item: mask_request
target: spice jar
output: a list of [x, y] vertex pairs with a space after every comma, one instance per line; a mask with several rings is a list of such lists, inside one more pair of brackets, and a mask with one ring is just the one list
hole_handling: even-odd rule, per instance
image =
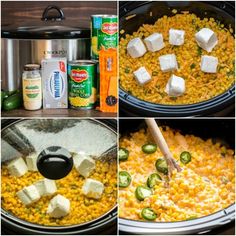
[[23, 76], [22, 74], [23, 94], [24, 108], [27, 110], [37, 110], [41, 108], [42, 106], [42, 80], [40, 72], [40, 65], [36, 64], [28, 64], [24, 66]]

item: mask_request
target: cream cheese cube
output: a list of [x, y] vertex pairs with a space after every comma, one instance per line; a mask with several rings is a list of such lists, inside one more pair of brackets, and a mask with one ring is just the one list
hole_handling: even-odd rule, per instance
[[147, 50], [146, 50], [145, 46], [140, 38], [135, 38], [131, 40], [130, 40], [127, 46], [127, 51], [129, 55], [133, 58], [136, 58], [141, 57], [145, 54]]
[[174, 97], [181, 96], [185, 91], [185, 80], [183, 78], [173, 75], [172, 75], [168, 81], [167, 85], [166, 86], [165, 92], [166, 90], [166, 92], [169, 96]]
[[217, 72], [218, 58], [213, 56], [212, 56], [205, 55], [201, 57], [201, 69], [203, 72], [210, 73], [215, 73]]
[[27, 166], [25, 162], [22, 157], [20, 157], [18, 158], [13, 160], [8, 163], [7, 167], [9, 171], [12, 176], [20, 177], [24, 175], [28, 170]]
[[169, 32], [169, 42], [172, 46], [173, 45], [179, 46], [184, 44], [184, 39], [185, 31], [183, 30], [170, 29]]
[[99, 181], [92, 179], [86, 179], [86, 180], [82, 188], [82, 190], [83, 194], [90, 198], [99, 199], [100, 199], [104, 190], [104, 184]]
[[208, 52], [211, 52], [216, 45], [217, 45], [218, 41], [217, 36], [211, 29], [207, 28], [202, 28], [200, 31], [195, 34], [195, 38], [197, 42], [198, 46], [202, 48]]
[[153, 33], [153, 34], [144, 39], [144, 41], [148, 50], [152, 52], [158, 51], [162, 49], [165, 45], [163, 41], [163, 37], [162, 34], [158, 33]]
[[146, 71], [145, 67], [140, 67], [139, 69], [133, 72], [135, 78], [139, 85], [141, 85], [141, 86], [147, 83], [151, 80], [151, 77], [147, 70]]
[[21, 201], [24, 205], [28, 205], [37, 201], [40, 199], [40, 195], [37, 189], [34, 185], [30, 185], [30, 186], [25, 187], [21, 190], [16, 193], [16, 194]]
[[75, 167], [79, 174], [86, 178], [87, 177], [88, 177], [95, 168], [95, 161], [91, 158], [87, 156], [84, 154], [75, 154], [73, 158]]
[[70, 211], [70, 201], [62, 195], [59, 194], [52, 198], [48, 206], [47, 212], [51, 217], [56, 218], [60, 218], [66, 216]]
[[34, 153], [31, 154], [27, 156], [26, 155], [26, 160], [27, 166], [30, 171], [35, 171], [39, 170], [37, 168], [37, 162], [38, 154]]
[[57, 187], [55, 181], [53, 180], [47, 179], [45, 178], [40, 180], [33, 184], [36, 186], [36, 187], [41, 197], [42, 196], [48, 196], [53, 194], [57, 191]]
[[162, 71], [165, 72], [176, 70], [178, 69], [178, 66], [175, 54], [167, 54], [159, 57], [160, 66]]

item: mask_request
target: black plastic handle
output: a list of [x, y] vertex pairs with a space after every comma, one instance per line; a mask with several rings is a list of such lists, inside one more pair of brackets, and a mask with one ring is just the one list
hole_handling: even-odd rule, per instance
[[[42, 16], [41, 20], [44, 21], [61, 21], [65, 19], [64, 13], [63, 13], [62, 9], [54, 5], [51, 5], [47, 7], [44, 11], [42, 15]], [[54, 17], [55, 16], [50, 16], [48, 15], [50, 10], [56, 10], [58, 12], [58, 16]]]
[[39, 171], [45, 178], [52, 179], [54, 180], [63, 178], [69, 174], [73, 167], [73, 160], [72, 156], [68, 150], [64, 148], [57, 146], [51, 146], [42, 151], [39, 155], [37, 161], [37, 167]]

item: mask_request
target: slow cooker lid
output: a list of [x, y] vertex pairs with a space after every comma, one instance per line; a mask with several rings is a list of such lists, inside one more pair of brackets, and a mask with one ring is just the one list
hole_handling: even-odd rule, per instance
[[48, 22], [41, 26], [36, 25], [26, 26], [22, 26], [18, 27], [13, 25], [2, 27], [2, 31], [1, 34], [2, 38], [24, 39], [68, 39], [89, 38], [90, 36], [90, 29], [86, 28], [79, 28], [67, 26], [63, 24], [59, 24], [55, 25], [55, 23]]
[[65, 19], [64, 13], [61, 8], [53, 5], [49, 5], [44, 11], [42, 15], [42, 18], [37, 21], [28, 23], [24, 23], [20, 26], [15, 24], [2, 26], [1, 34], [2, 38], [25, 39], [71, 39], [86, 38], [90, 38], [90, 28], [79, 27], [79, 25], [73, 26], [69, 26]]
[[99, 121], [90, 119], [72, 119], [68, 120], [60, 119], [35, 119], [31, 120], [20, 120], [10, 124], [3, 129], [1, 138], [2, 152], [2, 157], [1, 161], [4, 162], [12, 160], [19, 157], [25, 156], [33, 152], [38, 154], [49, 147], [57, 146], [65, 149], [72, 153], [84, 152], [88, 155], [99, 156], [109, 148], [116, 144], [116, 134], [107, 126]]

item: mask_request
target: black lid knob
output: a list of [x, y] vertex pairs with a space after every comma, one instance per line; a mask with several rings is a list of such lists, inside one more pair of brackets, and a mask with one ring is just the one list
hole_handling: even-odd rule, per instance
[[40, 173], [46, 178], [56, 180], [56, 179], [60, 179], [68, 175], [73, 167], [73, 160], [72, 156], [68, 150], [64, 148], [57, 146], [52, 146], [43, 150], [39, 155], [37, 161], [37, 167]]

